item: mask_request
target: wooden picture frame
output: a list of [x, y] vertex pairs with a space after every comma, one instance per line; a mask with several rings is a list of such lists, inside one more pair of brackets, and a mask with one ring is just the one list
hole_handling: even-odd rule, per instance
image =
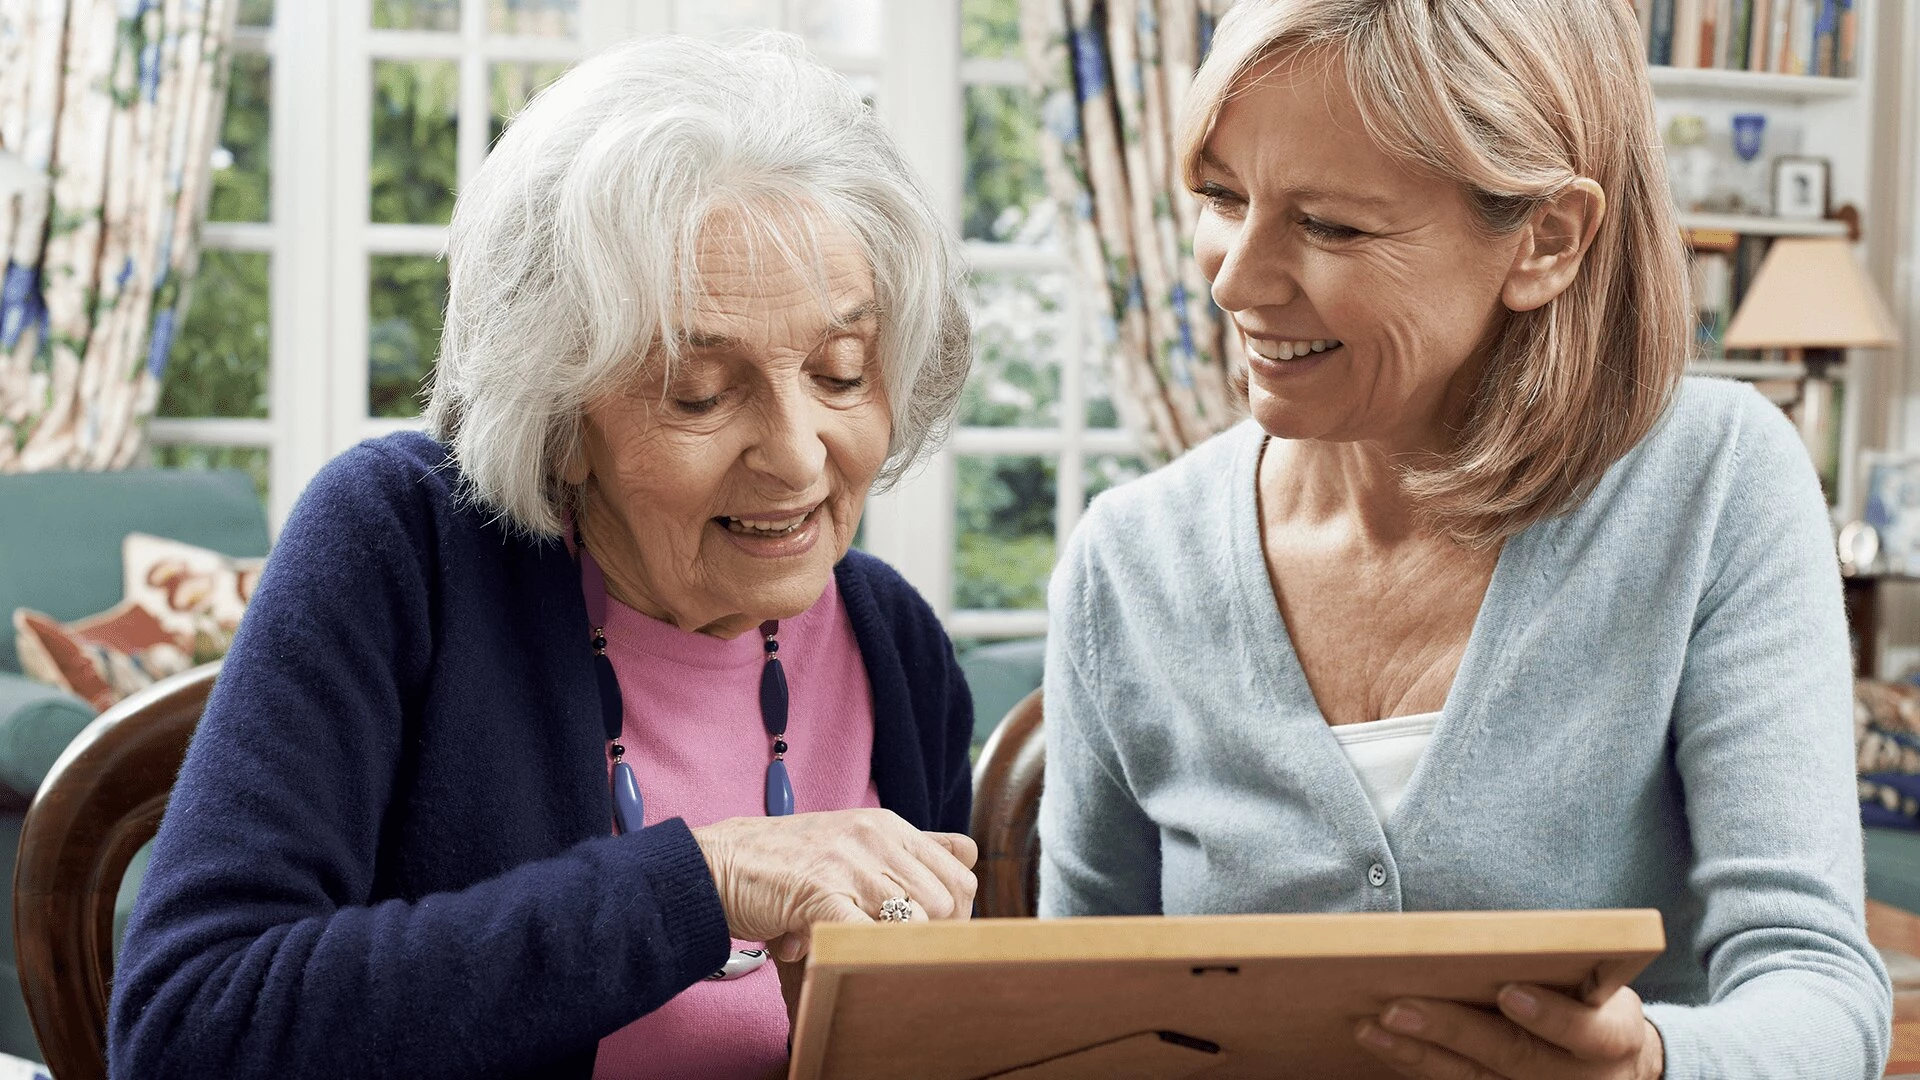
[[1831, 206], [1831, 164], [1824, 158], [1798, 156], [1782, 156], [1775, 159], [1773, 165], [1773, 215], [1780, 218], [1797, 219], [1824, 219], [1829, 215]]
[[817, 925], [796, 1016], [790, 1080], [1150, 1080], [1170, 1080], [1204, 1071], [1207, 1080], [1291, 1076], [1326, 1078], [1391, 1076], [1391, 1071], [1355, 1043], [1353, 1025], [1395, 997], [1416, 995], [1488, 1005], [1507, 982], [1531, 982], [1601, 1000], [1629, 981], [1666, 948], [1661, 916], [1651, 909], [972, 920], [902, 925]]

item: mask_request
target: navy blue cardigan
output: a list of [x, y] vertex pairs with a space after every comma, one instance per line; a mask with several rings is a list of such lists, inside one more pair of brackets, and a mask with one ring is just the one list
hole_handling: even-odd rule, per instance
[[[109, 1024], [110, 1069], [118, 1077], [588, 1077], [598, 1041], [721, 966], [729, 947], [725, 917], [698, 846], [677, 818], [628, 836], [610, 837], [603, 737], [577, 574], [563, 546], [517, 538], [455, 494], [459, 477], [440, 443], [410, 433], [360, 445], [330, 464], [307, 489], [280, 538], [193, 741], [166, 813], [119, 960]], [[882, 803], [919, 828], [963, 832], [969, 823], [971, 702], [947, 637], [926, 603], [891, 569], [857, 551], [835, 573], [870, 678], [875, 721], [871, 769]]]

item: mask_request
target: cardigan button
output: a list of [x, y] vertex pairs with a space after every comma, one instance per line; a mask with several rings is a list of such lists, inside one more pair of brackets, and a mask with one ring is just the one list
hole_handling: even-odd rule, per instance
[[1385, 885], [1388, 877], [1385, 867], [1377, 862], [1371, 865], [1367, 872], [1367, 879], [1370, 885], [1377, 888]]

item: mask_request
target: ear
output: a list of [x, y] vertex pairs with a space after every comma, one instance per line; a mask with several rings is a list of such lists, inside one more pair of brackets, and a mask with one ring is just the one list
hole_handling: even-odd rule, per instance
[[1538, 209], [1521, 233], [1519, 247], [1501, 292], [1502, 303], [1513, 312], [1536, 310], [1559, 296], [1572, 283], [1582, 264], [1607, 210], [1606, 196], [1596, 181], [1580, 176]]

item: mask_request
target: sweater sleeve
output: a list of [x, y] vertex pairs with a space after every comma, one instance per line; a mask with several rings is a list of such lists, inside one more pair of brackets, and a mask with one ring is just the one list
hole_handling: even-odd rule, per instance
[[[944, 794], [937, 802], [935, 830], [963, 834], [970, 834], [973, 792], [971, 762], [969, 754], [974, 726], [974, 709], [969, 686], [960, 667], [951, 642], [943, 630], [938, 630], [940, 652], [944, 659], [946, 686], [946, 716], [942, 728], [946, 742], [944, 759], [948, 774], [944, 779]], [[928, 616], [936, 630], [940, 625], [929, 610]]]
[[698, 846], [678, 819], [622, 837], [595, 838], [461, 889], [408, 901], [373, 898], [387, 810], [409, 750], [408, 716], [421, 707], [432, 653], [433, 521], [419, 492], [420, 468], [386, 448], [365, 445], [335, 461], [309, 486], [276, 547], [182, 766], [122, 950], [108, 1024], [112, 1073], [132, 1077], [470, 1077], [549, 1072], [570, 1061], [584, 1074], [599, 1040], [719, 967], [728, 947], [725, 917]]
[[1121, 773], [1110, 733], [1103, 718], [1095, 671], [1104, 629], [1099, 623], [1092, 549], [1101, 531], [1098, 516], [1090, 514], [1072, 536], [1051, 581], [1043, 711], [1046, 748], [1046, 774], [1039, 813], [1041, 841], [1039, 913], [1042, 917], [1161, 914], [1159, 829], [1138, 804]]
[[1823, 498], [1807, 456], [1781, 413], [1754, 394], [1746, 396], [1711, 544], [1708, 583], [1694, 621], [1673, 718], [1673, 756], [1682, 781], [1694, 856], [1690, 880], [1704, 907], [1698, 940], [1669, 943], [1695, 952], [1708, 971], [1710, 1000], [1700, 1005], [1649, 1004], [1645, 1012], [1663, 1035], [1668, 1080], [1725, 1077], [1864, 1080], [1881, 1075], [1889, 1049], [1891, 994], [1887, 973], [1865, 936], [1862, 843], [1853, 779], [1851, 669], [1837, 569]]

